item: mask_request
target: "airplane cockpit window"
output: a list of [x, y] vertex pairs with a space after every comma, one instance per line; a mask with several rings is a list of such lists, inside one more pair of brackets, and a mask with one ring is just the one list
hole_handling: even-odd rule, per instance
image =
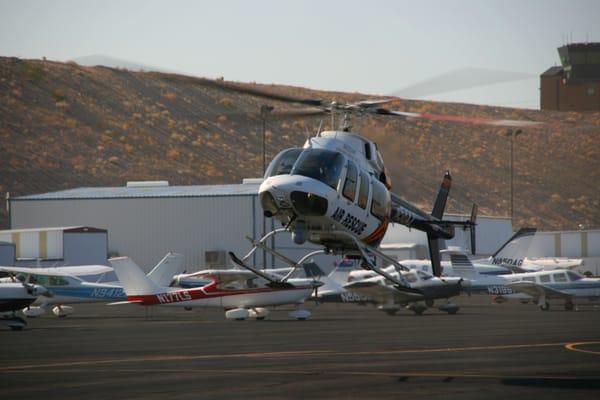
[[69, 282], [64, 277], [56, 276], [50, 276], [49, 279], [49, 286], [65, 286], [69, 285]]
[[417, 271], [417, 273], [419, 276], [421, 280], [428, 280], [432, 278], [432, 276], [422, 271]]
[[410, 272], [410, 273], [405, 274], [405, 278], [409, 283], [413, 283], [417, 281], [418, 280], [417, 276], [414, 272]]
[[265, 179], [272, 176], [283, 175], [290, 173], [296, 161], [304, 149], [299, 148], [291, 148], [282, 151], [277, 155], [269, 165], [265, 174]]
[[48, 277], [43, 275], [31, 274], [33, 275], [30, 275], [29, 283], [42, 285], [47, 285], [48, 283]]
[[345, 157], [340, 153], [324, 149], [304, 149], [291, 172], [294, 175], [300, 175], [316, 179], [326, 184], [334, 189], [337, 189], [339, 178], [345, 162]]
[[547, 274], [545, 275], [541, 275], [540, 278], [540, 282], [543, 283], [549, 283], [551, 281], [550, 276], [551, 275]]
[[582, 279], [582, 276], [572, 271], [566, 271], [567, 275], [570, 281], [576, 281]]
[[565, 274], [563, 273], [556, 273], [552, 275], [554, 276], [553, 277], [555, 282], [567, 282], [567, 278]]
[[348, 200], [353, 201], [355, 197], [358, 177], [358, 172], [357, 168], [353, 162], [349, 160], [347, 167], [347, 172], [345, 181], [343, 189], [343, 194]]

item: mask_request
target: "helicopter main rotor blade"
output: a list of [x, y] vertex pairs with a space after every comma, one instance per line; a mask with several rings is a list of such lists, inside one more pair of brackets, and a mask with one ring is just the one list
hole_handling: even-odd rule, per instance
[[478, 117], [474, 117], [454, 115], [419, 113], [389, 110], [382, 108], [374, 109], [374, 113], [380, 115], [387, 115], [400, 117], [407, 120], [418, 119], [424, 119], [434, 121], [453, 122], [458, 123], [480, 125], [486, 125], [510, 127], [530, 127], [542, 125], [544, 124], [542, 122], [522, 120], [494, 119]]

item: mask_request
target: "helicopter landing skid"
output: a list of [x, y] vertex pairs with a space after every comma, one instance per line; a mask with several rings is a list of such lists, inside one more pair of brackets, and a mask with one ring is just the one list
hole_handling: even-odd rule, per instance
[[[319, 254], [325, 254], [329, 251], [324, 249], [310, 252], [303, 256], [300, 260], [296, 261], [293, 260], [266, 245], [266, 242], [270, 237], [283, 232], [288, 232], [288, 230], [284, 228], [280, 228], [272, 231], [263, 236], [260, 240], [256, 241], [250, 237], [246, 237], [253, 245], [252, 249], [240, 260], [232, 251], [229, 254], [232, 260], [236, 265], [249, 270], [269, 281], [274, 285], [286, 283], [290, 285], [287, 281], [296, 270], [309, 258]], [[291, 270], [283, 277], [279, 280], [273, 278], [273, 276], [266, 274], [255, 267], [249, 266], [246, 262], [254, 252], [259, 249], [261, 249], [281, 260], [290, 266]]]

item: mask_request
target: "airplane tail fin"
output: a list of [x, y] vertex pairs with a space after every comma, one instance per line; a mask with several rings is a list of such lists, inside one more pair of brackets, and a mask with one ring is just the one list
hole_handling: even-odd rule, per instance
[[343, 286], [343, 285], [347, 283], [350, 272], [354, 269], [354, 261], [350, 260], [342, 260], [330, 273], [328, 276], [329, 279], [335, 283]]
[[313, 262], [309, 262], [311, 263], [306, 263], [302, 265], [304, 271], [307, 278], [317, 278], [326, 276], [325, 272], [315, 263]]
[[180, 254], [169, 252], [165, 256], [146, 276], [159, 286], [169, 286], [174, 276], [183, 273], [183, 266], [184, 256]]
[[148, 277], [145, 275], [143, 270], [128, 257], [118, 257], [109, 259], [109, 261], [114, 269], [125, 291], [128, 296], [156, 294], [165, 291]]
[[536, 228], [522, 228], [512, 236], [492, 255], [491, 260], [493, 264], [500, 265], [509, 269], [518, 268], [521, 266], [523, 261], [532, 242], [534, 236], [537, 230]]
[[454, 273], [463, 278], [469, 278], [471, 279], [479, 275], [471, 261], [468, 257], [465, 251], [458, 247], [449, 247], [448, 249], [440, 251], [441, 253], [450, 255], [450, 260]]

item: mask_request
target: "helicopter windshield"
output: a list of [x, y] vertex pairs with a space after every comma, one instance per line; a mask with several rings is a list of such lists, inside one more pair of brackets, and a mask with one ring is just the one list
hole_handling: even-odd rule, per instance
[[282, 151], [276, 156], [270, 164], [265, 174], [265, 179], [272, 176], [285, 175], [290, 173], [294, 164], [304, 149], [298, 148], [291, 148]]
[[316, 179], [326, 184], [334, 189], [337, 189], [338, 181], [345, 162], [345, 157], [340, 153], [323, 149], [304, 149], [300, 157], [291, 172], [293, 175], [300, 175]]

